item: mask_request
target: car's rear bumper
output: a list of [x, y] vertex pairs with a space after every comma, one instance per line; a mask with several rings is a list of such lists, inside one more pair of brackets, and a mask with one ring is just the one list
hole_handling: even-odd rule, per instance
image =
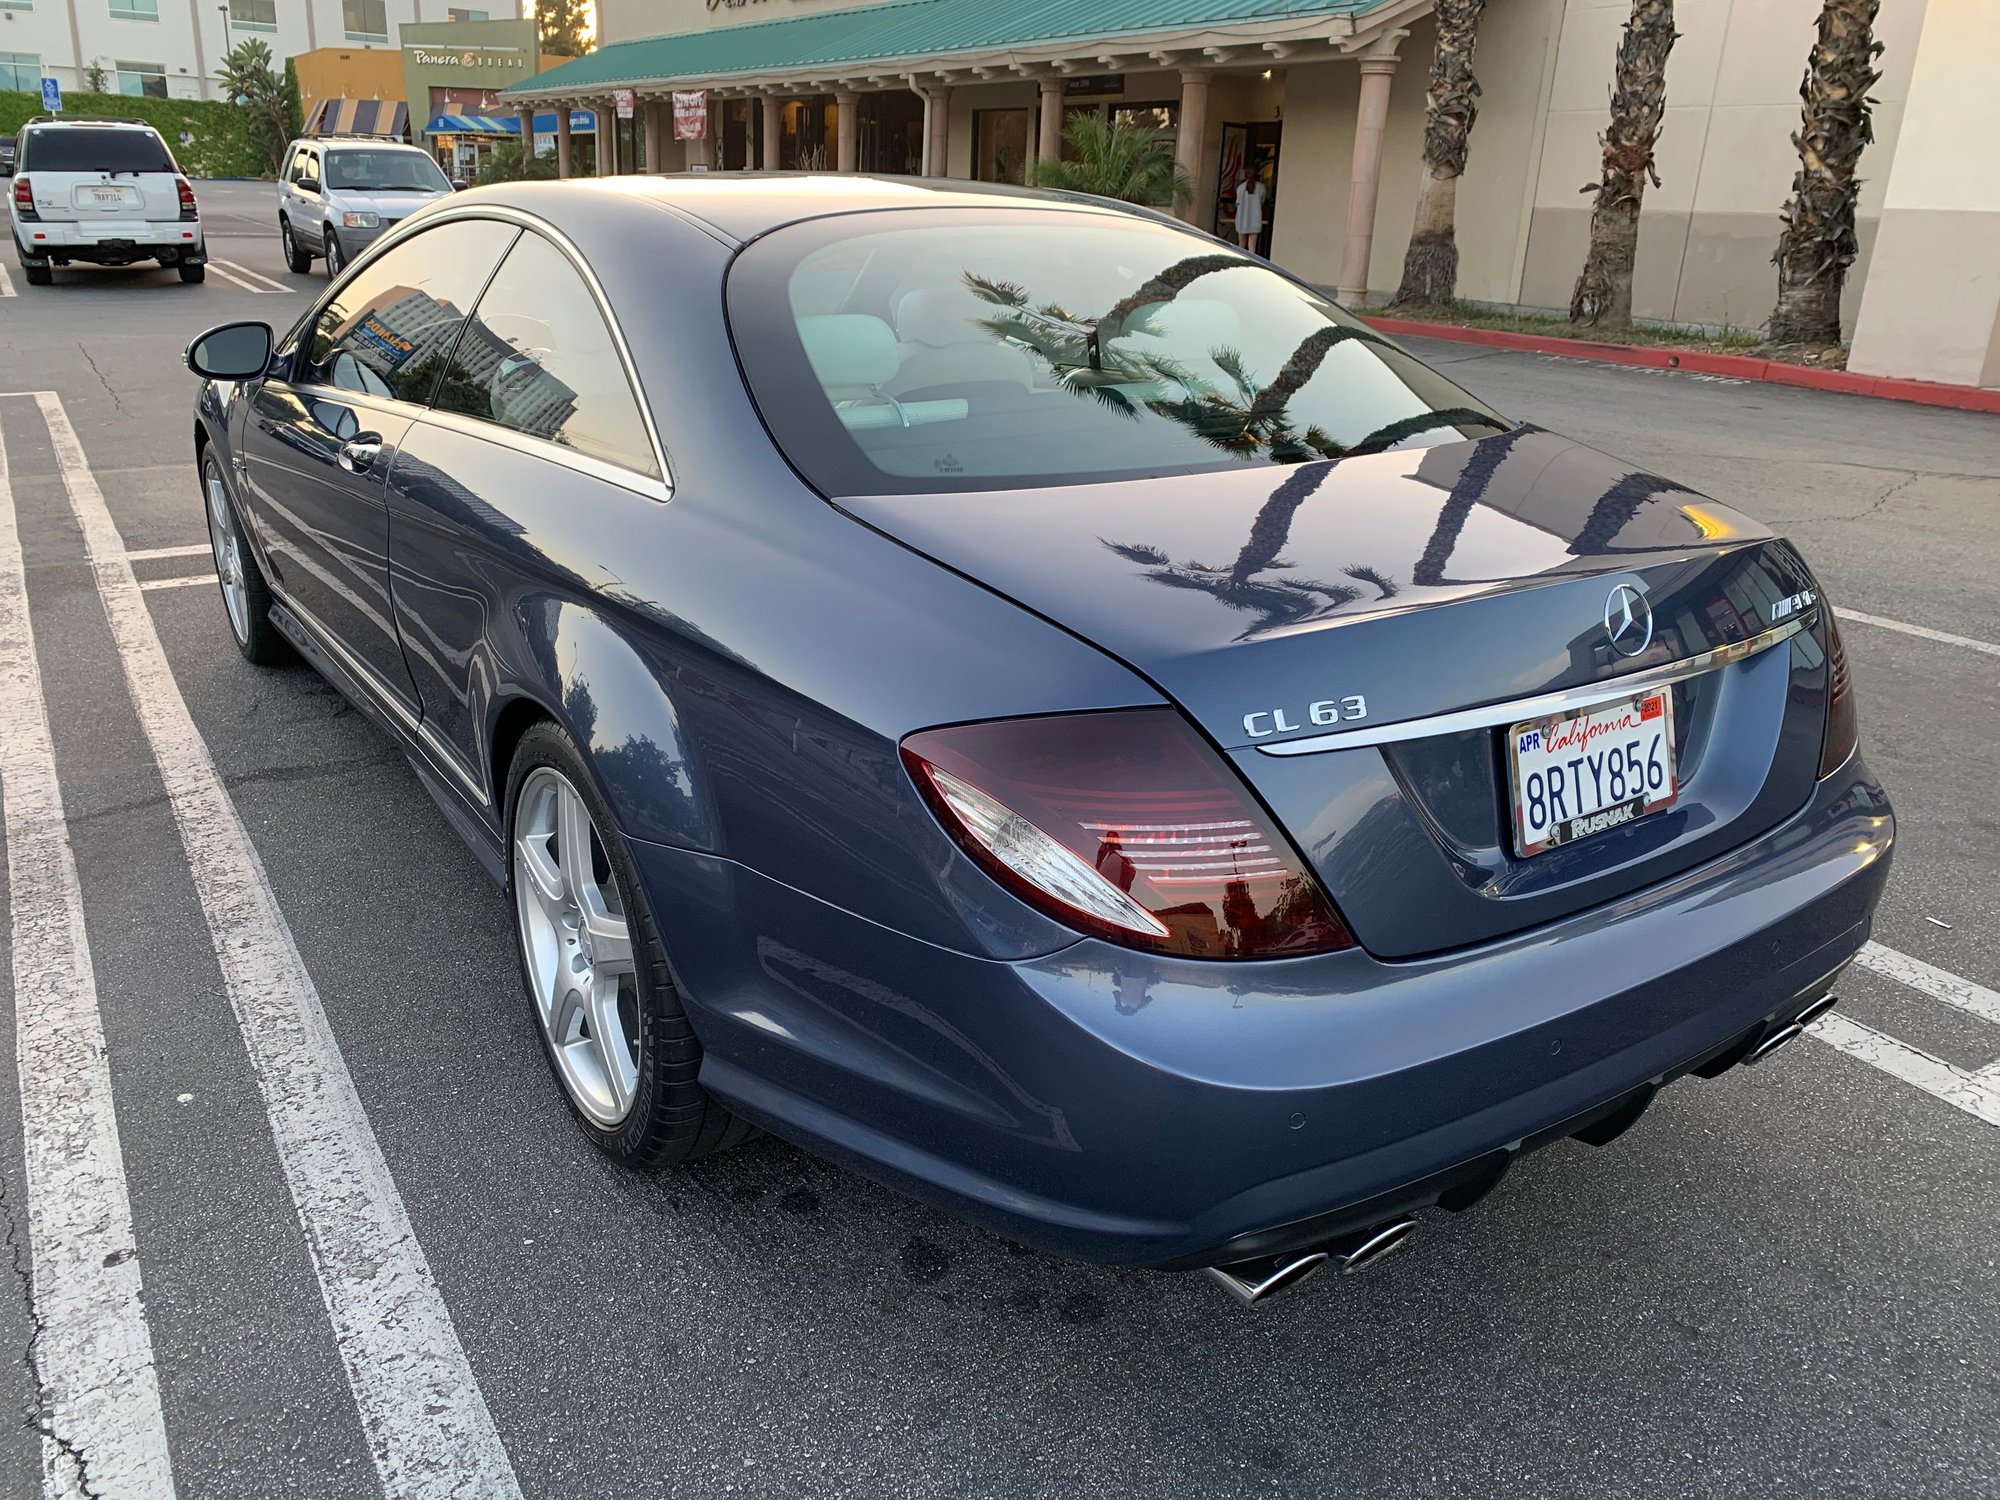
[[15, 221], [14, 232], [23, 263], [38, 264], [53, 260], [115, 265], [147, 260], [200, 264], [207, 260], [201, 221], [96, 221], [88, 223], [45, 221]]
[[1889, 865], [1894, 823], [1886, 799], [1857, 756], [1785, 824], [1740, 849], [1641, 894], [1473, 949], [1392, 964], [1359, 952], [1232, 966], [1155, 957], [1088, 940], [1042, 958], [1006, 964], [948, 952], [866, 922], [729, 862], [653, 845], [633, 845], [706, 1052], [702, 1081], [747, 1117], [884, 1180], [1024, 1241], [1097, 1261], [1172, 1266], [1231, 1261], [1311, 1242], [1442, 1198], [1450, 1205], [1477, 1195], [1520, 1150], [1632, 1112], [1651, 1090], [1809, 1002], [1864, 943]]

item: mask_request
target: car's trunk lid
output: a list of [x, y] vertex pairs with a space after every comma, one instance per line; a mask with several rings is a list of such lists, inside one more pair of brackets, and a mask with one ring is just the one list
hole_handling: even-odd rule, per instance
[[[1480, 940], [1622, 894], [1760, 833], [1805, 801], [1818, 759], [1820, 658], [1812, 638], [1674, 686], [1681, 794], [1676, 806], [1618, 829], [1527, 858], [1515, 853], [1501, 729], [1489, 728], [1280, 756], [1271, 747], [1585, 686], [1747, 640], [1810, 607], [1811, 579], [1791, 548], [1735, 512], [1550, 433], [1524, 426], [1490, 438], [1309, 465], [1036, 490], [842, 499], [853, 515], [1114, 653], [1173, 697], [1225, 751], [1288, 827], [1366, 946], [1383, 955], [1408, 955]], [[1622, 582], [1650, 601], [1655, 630], [1638, 657], [1620, 655], [1607, 636], [1607, 592]]]

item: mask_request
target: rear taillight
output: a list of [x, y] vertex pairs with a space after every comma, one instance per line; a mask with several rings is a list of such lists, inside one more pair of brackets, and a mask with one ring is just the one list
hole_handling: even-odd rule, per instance
[[1171, 709], [1134, 709], [972, 724], [914, 734], [902, 746], [903, 759], [930, 807], [971, 857], [1008, 890], [1058, 920], [1130, 946], [1181, 956], [1230, 959], [1293, 956], [1351, 947], [1354, 939], [1290, 844], [1226, 764]]
[[13, 180], [12, 194], [14, 207], [18, 216], [23, 219], [38, 219], [38, 214], [34, 205], [30, 178], [23, 176], [16, 176]]
[[198, 217], [197, 200], [190, 184], [185, 178], [176, 178], [180, 209], [179, 219], [190, 222]]
[[1828, 670], [1827, 711], [1819, 775], [1823, 779], [1844, 764], [1856, 748], [1858, 737], [1858, 716], [1844, 644], [1832, 608], [1822, 603], [1826, 627]]

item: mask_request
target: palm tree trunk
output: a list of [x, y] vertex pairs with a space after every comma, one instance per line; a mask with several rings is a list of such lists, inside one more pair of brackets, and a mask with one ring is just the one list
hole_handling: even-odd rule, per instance
[[1435, 0], [1437, 38], [1429, 80], [1423, 154], [1425, 173], [1396, 303], [1444, 304], [1455, 296], [1458, 258], [1455, 234], [1456, 185], [1465, 168], [1471, 131], [1477, 118], [1477, 98], [1481, 90], [1471, 68], [1485, 0]]
[[1881, 0], [1825, 0], [1800, 92], [1803, 102], [1802, 125], [1792, 139], [1801, 159], [1789, 199], [1780, 212], [1785, 225], [1773, 258], [1778, 267], [1778, 296], [1769, 328], [1772, 343], [1839, 344], [1840, 305], [1846, 272], [1859, 252], [1855, 226], [1859, 157], [1873, 138], [1868, 91], [1882, 76], [1872, 63], [1883, 49], [1871, 31]]
[[1596, 194], [1586, 263], [1574, 289], [1570, 310], [1571, 321], [1614, 330], [1629, 329], [1632, 318], [1632, 282], [1642, 198], [1647, 179], [1659, 183], [1653, 160], [1665, 108], [1665, 67], [1677, 33], [1674, 28], [1673, 0], [1633, 0], [1633, 10], [1624, 28], [1618, 52], [1608, 128], [1600, 138], [1603, 150], [1601, 180], [1580, 190]]

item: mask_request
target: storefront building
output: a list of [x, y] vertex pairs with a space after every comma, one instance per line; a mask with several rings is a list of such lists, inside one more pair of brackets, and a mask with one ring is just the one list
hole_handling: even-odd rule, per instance
[[[548, 109], [558, 101], [610, 115], [625, 92], [633, 115], [600, 171], [811, 167], [1020, 182], [1034, 160], [1061, 151], [1062, 125], [1078, 111], [1124, 114], [1166, 134], [1195, 192], [1186, 218], [1231, 236], [1236, 183], [1253, 173], [1267, 190], [1261, 251], [1354, 304], [1395, 290], [1419, 190], [1425, 82], [1435, 37], [1429, 0], [901, 0], [598, 0], [599, 49], [506, 89], [502, 107]], [[1979, 79], [2000, 47], [2000, 8], [1967, 0], [1916, 0], [1881, 10], [1875, 141], [1861, 164], [1860, 258], [1847, 279], [1853, 369], [1968, 384], [2000, 383], [2000, 180], [1976, 154], [1999, 126], [2000, 94]], [[1797, 159], [1798, 89], [1822, 0], [1680, 0], [1656, 186], [1646, 193], [1635, 279], [1636, 314], [1676, 324], [1757, 328], [1776, 295], [1773, 252]], [[1585, 251], [1590, 201], [1577, 190], [1596, 180], [1611, 70], [1630, 0], [1489, 0], [1477, 51], [1481, 106], [1457, 206], [1461, 297], [1503, 307], [1564, 310]], [[1894, 255], [1895, 277], [1874, 275], [1878, 236]], [[702, 129], [676, 140], [676, 96], [683, 124], [698, 109]]]

